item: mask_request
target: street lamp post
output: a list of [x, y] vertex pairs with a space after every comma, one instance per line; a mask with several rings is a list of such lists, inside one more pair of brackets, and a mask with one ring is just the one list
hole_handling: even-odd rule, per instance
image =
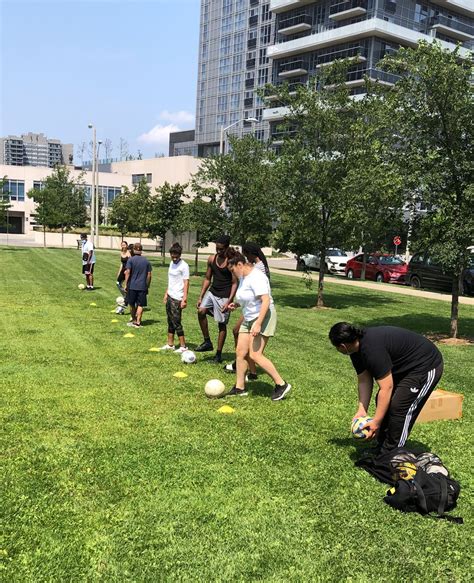
[[100, 201], [99, 190], [99, 172], [98, 165], [100, 145], [103, 143], [99, 139], [97, 146], [97, 150], [95, 153], [96, 158], [95, 165], [96, 178], [95, 179], [96, 192], [95, 197], [95, 232], [96, 240], [95, 247], [98, 248], [99, 246], [99, 232], [100, 212], [99, 199]]
[[220, 141], [220, 147], [219, 152], [222, 156], [225, 152], [225, 133], [231, 128], [240, 123], [245, 121], [253, 123], [255, 123], [259, 121], [255, 118], [248, 118], [246, 119], [241, 119], [227, 126], [228, 127], [221, 126]]
[[96, 129], [94, 125], [89, 122], [88, 127], [93, 130], [93, 137], [92, 160], [92, 186], [91, 190], [90, 213], [90, 220], [91, 232], [90, 234], [93, 245], [95, 243], [94, 238], [95, 240], [95, 195], [96, 163]]

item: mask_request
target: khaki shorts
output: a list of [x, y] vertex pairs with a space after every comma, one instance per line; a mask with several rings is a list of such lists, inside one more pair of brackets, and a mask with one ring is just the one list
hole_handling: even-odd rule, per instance
[[[277, 320], [277, 314], [275, 308], [270, 308], [266, 315], [261, 327], [260, 335], [267, 337], [272, 337], [275, 335]], [[256, 318], [249, 321], [244, 321], [241, 325], [239, 329], [239, 333], [250, 333], [252, 325], [258, 319]]]

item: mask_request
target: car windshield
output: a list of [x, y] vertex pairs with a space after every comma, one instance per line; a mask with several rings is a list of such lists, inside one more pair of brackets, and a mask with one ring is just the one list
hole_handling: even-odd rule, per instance
[[384, 265], [404, 265], [405, 262], [395, 257], [391, 256], [385, 256], [379, 258], [380, 263]]
[[347, 256], [346, 253], [338, 249], [329, 249], [327, 252], [327, 256], [332, 256], [345, 257]]

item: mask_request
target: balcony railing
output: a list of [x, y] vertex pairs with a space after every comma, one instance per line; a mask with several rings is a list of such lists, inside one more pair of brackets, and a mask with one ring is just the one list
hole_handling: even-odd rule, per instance
[[474, 39], [474, 27], [449, 17], [442, 15], [438, 15], [429, 19], [429, 26], [433, 29], [438, 30], [442, 33], [460, 40], [470, 40]]
[[249, 17], [249, 21], [248, 22], [249, 26], [253, 26], [257, 24], [258, 22], [258, 15], [254, 15], [254, 16]]
[[365, 14], [367, 9], [367, 0], [346, 0], [330, 6], [329, 13], [329, 18], [333, 20], [342, 20]]
[[248, 49], [252, 49], [256, 48], [257, 44], [257, 38], [252, 38], [254, 39], [248, 39], [247, 43], [247, 47]]
[[250, 78], [252, 79], [246, 79], [245, 82], [245, 88], [247, 89], [254, 88], [255, 80], [255, 78]]
[[362, 62], [366, 60], [367, 52], [366, 48], [362, 46], [358, 46], [350, 48], [334, 51], [317, 56], [317, 66], [326, 66], [331, 64], [335, 61], [339, 59], [344, 59], [348, 58]]
[[308, 71], [308, 64], [305, 60], [301, 59], [296, 59], [291, 61], [281, 64], [278, 71], [278, 76], [281, 78], [285, 78], [295, 76], [299, 76], [306, 75]]
[[246, 67], [247, 69], [251, 69], [255, 68], [256, 63], [256, 59], [254, 58], [250, 59], [247, 59], [246, 63]]
[[313, 20], [310, 14], [300, 14], [299, 15], [283, 18], [280, 19], [278, 23], [278, 31], [280, 34], [284, 34], [288, 35], [292, 34], [296, 34], [312, 28]]
[[254, 100], [252, 96], [251, 98], [245, 98], [244, 101], [244, 106], [245, 108], [249, 108], [253, 107]]

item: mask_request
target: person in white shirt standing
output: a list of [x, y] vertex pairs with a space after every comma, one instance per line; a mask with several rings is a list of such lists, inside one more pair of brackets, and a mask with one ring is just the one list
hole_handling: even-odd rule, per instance
[[242, 307], [244, 319], [239, 331], [236, 353], [237, 373], [236, 384], [227, 395], [232, 396], [246, 396], [245, 379], [248, 363], [248, 356], [267, 373], [274, 381], [275, 387], [271, 397], [272, 401], [278, 401], [284, 398], [291, 389], [291, 385], [282, 378], [275, 366], [263, 353], [270, 337], [274, 336], [276, 328], [277, 317], [271, 293], [270, 284], [267, 276], [251, 264], [247, 262], [245, 257], [234, 249], [228, 255], [228, 268], [239, 281], [235, 302], [230, 304], [229, 309], [234, 310], [238, 307]]
[[94, 275], [94, 270], [96, 259], [93, 243], [87, 240], [87, 234], [81, 234], [82, 250], [82, 272], [86, 278], [86, 290], [93, 290]]
[[181, 322], [182, 310], [186, 308], [189, 288], [189, 282], [190, 274], [188, 264], [181, 258], [182, 248], [179, 243], [174, 243], [169, 250], [170, 255], [172, 260], [169, 266], [168, 275], [168, 287], [163, 299], [166, 305], [166, 309], [168, 324], [168, 340], [161, 350], [170, 350], [175, 351], [174, 340], [175, 333], [177, 335], [180, 345], [176, 352], [181, 353], [187, 350], [183, 327]]

